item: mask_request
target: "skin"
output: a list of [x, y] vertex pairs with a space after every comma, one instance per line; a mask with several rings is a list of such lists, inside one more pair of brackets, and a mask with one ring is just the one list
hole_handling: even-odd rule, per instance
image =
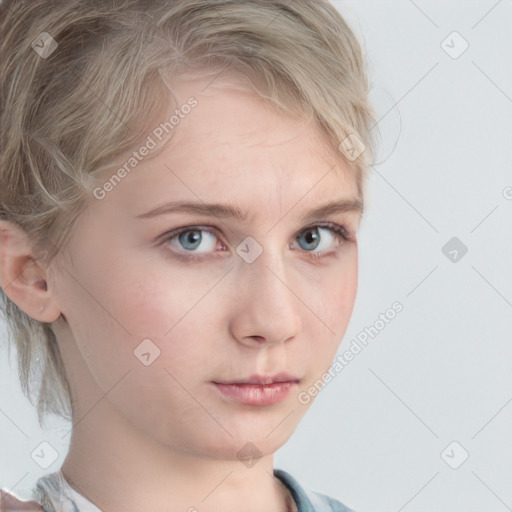
[[[339, 212], [305, 222], [300, 218], [308, 211], [330, 201], [359, 198], [354, 174], [315, 123], [278, 113], [257, 95], [238, 86], [235, 79], [218, 79], [206, 88], [212, 77], [179, 80], [174, 93], [183, 104], [192, 95], [199, 103], [175, 130], [175, 138], [156, 155], [145, 159], [102, 200], [92, 199], [74, 226], [71, 241], [48, 268], [34, 259], [29, 240], [12, 223], [1, 222], [1, 281], [9, 298], [36, 320], [53, 323], [75, 402], [70, 450], [61, 469], [69, 483], [101, 509], [110, 511], [169, 510], [224, 512], [246, 512], [284, 512], [287, 491], [273, 475], [274, 453], [287, 441], [313, 401], [304, 405], [296, 399], [328, 370], [343, 338], [353, 309], [357, 289], [358, 255], [356, 236], [361, 216], [359, 211]], [[254, 374], [271, 375], [284, 370], [301, 380], [284, 401], [266, 407], [237, 404], [218, 393], [211, 381], [241, 380]], [[180, 212], [142, 219], [136, 217], [168, 201], [230, 202], [247, 213], [246, 221]], [[208, 226], [213, 232], [200, 231], [204, 239], [188, 261], [181, 261], [174, 254], [192, 253], [178, 239], [161, 241], [161, 235], [186, 226]], [[247, 263], [234, 250], [248, 235], [258, 241], [264, 251], [253, 263]], [[149, 337], [161, 352], [151, 365], [145, 367], [133, 353], [138, 345]], [[254, 443], [262, 456], [250, 467], [237, 458], [237, 453], [247, 442]], [[353, 238], [348, 243], [326, 228], [315, 230], [317, 222], [331, 222], [344, 226]], [[120, 159], [98, 182], [108, 179], [124, 160]], [[311, 232], [319, 235], [318, 249], [311, 240]], [[325, 255], [316, 262], [311, 253]]]

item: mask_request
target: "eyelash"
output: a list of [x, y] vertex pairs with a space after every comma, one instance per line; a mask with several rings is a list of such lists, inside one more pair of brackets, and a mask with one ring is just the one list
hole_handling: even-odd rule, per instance
[[[338, 224], [330, 222], [325, 222], [308, 226], [302, 229], [299, 233], [317, 228], [323, 228], [332, 231], [343, 244], [347, 242], [350, 243], [355, 240], [344, 227]], [[204, 231], [217, 236], [216, 229], [209, 226], [197, 225], [191, 225], [171, 231], [159, 237], [162, 244], [167, 244], [180, 235], [185, 232], [192, 231]], [[198, 255], [194, 255], [192, 250], [190, 255], [179, 253], [173, 250], [169, 250], [173, 256], [183, 261], [188, 262], [193, 261], [198, 262], [211, 257], [209, 254]], [[327, 257], [332, 256], [332, 251], [328, 253], [317, 253], [309, 251], [303, 251], [315, 262]]]

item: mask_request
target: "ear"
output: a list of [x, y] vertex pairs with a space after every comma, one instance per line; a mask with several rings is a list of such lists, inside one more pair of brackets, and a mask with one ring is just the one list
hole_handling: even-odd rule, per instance
[[6, 296], [28, 315], [37, 321], [51, 323], [58, 319], [61, 313], [53, 290], [49, 289], [47, 281], [47, 269], [42, 263], [38, 261], [33, 250], [33, 246], [26, 232], [14, 223], [7, 221], [0, 221], [0, 285]]

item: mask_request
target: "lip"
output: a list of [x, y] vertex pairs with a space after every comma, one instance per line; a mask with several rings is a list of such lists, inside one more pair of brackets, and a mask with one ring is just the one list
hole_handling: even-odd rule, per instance
[[281, 372], [273, 376], [267, 376], [253, 375], [246, 379], [239, 379], [230, 381], [218, 382], [215, 381], [215, 383], [222, 384], [244, 384], [265, 385], [277, 383], [294, 382], [298, 383], [300, 379], [285, 372]]
[[225, 397], [245, 405], [260, 406], [272, 405], [281, 402], [287, 398], [292, 388], [297, 385], [300, 379], [285, 373], [280, 373], [273, 376], [264, 376], [254, 375], [246, 379], [240, 379], [235, 381], [225, 382], [212, 382], [215, 388]]

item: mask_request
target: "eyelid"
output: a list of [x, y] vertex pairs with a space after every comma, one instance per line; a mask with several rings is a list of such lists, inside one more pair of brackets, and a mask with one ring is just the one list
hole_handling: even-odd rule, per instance
[[352, 235], [350, 230], [344, 225], [329, 221], [320, 221], [318, 222], [314, 222], [305, 227], [301, 229], [298, 233], [300, 233], [305, 230], [310, 229], [317, 227], [331, 230], [336, 233], [341, 234], [347, 240], [353, 240], [354, 236]]

